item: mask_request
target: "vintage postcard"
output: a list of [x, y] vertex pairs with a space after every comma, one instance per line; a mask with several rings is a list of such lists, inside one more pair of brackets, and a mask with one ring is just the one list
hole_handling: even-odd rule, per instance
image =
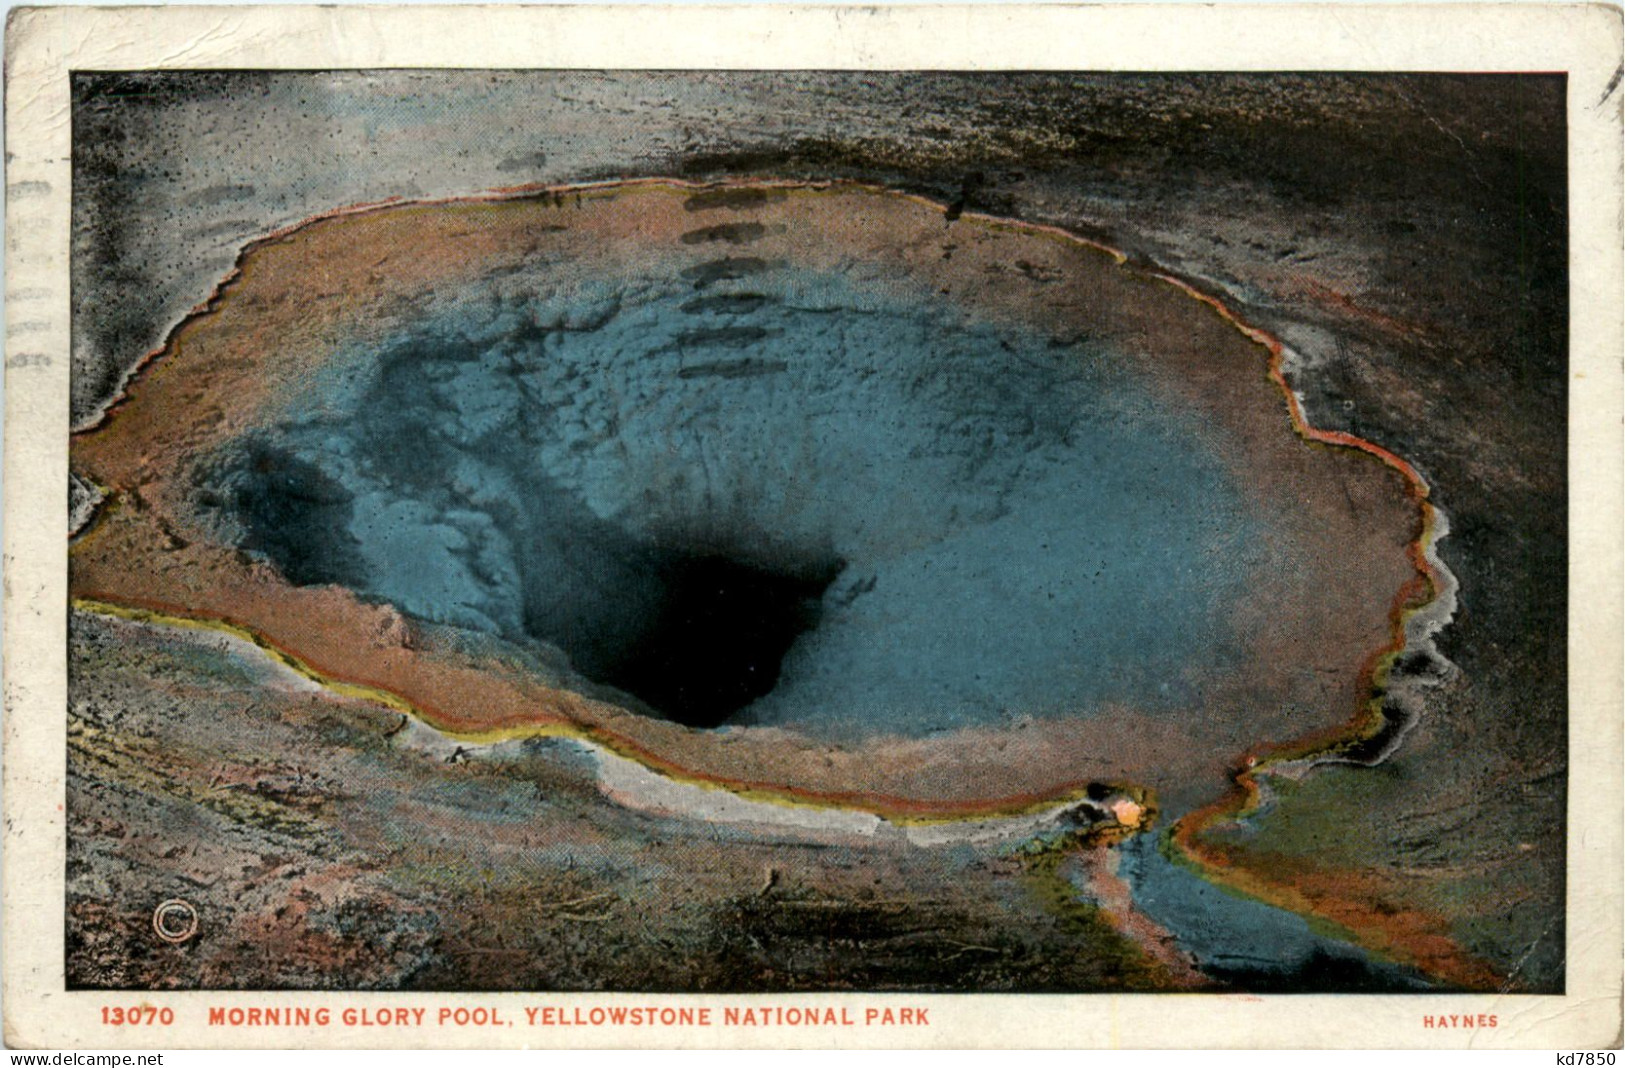
[[16, 1046], [1618, 1046], [1621, 1008], [1621, 22], [1618, 8], [1589, 6], [1157, 7], [35, 8], [12, 13], [6, 36], [5, 1040]]

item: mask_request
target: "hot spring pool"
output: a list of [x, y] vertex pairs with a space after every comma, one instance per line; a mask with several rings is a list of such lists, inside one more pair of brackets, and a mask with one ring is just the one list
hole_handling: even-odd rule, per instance
[[1346, 729], [1372, 695], [1373, 671], [1419, 581], [1414, 547], [1423, 525], [1411, 484], [1369, 452], [1304, 440], [1261, 341], [1179, 286], [1067, 235], [858, 186], [685, 186], [652, 182], [336, 213], [251, 247], [214, 302], [180, 327], [102, 427], [74, 439], [71, 462], [108, 500], [70, 555], [70, 586], [79, 601], [230, 626], [326, 683], [390, 704], [463, 738], [576, 733], [669, 774], [886, 812], [970, 812], [1025, 806], [1100, 782], [1136, 782], [1193, 802], [1227, 787], [1234, 762], [1253, 746]]
[[1192, 679], [1232, 665], [1238, 648], [1224, 611], [1264, 560], [1244, 497], [1193, 432], [1191, 413], [1159, 402], [1122, 354], [1080, 330], [1068, 339], [986, 322], [942, 296], [858, 286], [845, 277], [733, 260], [730, 270], [560, 286], [543, 266], [472, 285], [408, 328], [346, 354], [344, 374], [307, 391], [271, 424], [221, 450], [197, 479], [234, 537], [298, 584], [338, 583], [416, 617], [561, 651], [573, 671], [652, 712], [690, 725], [781, 724], [824, 735], [911, 734], [1124, 704], [1165, 709], [1193, 701]]

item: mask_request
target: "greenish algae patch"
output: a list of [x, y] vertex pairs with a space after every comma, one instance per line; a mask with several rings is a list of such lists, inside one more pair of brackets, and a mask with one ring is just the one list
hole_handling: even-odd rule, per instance
[[1124, 990], [1154, 991], [1167, 990], [1174, 986], [1165, 970], [1108, 920], [1099, 906], [1080, 898], [1077, 889], [1065, 876], [1062, 868], [1072, 858], [1077, 843], [1046, 842], [1025, 848], [1017, 854], [1021, 863], [1023, 885], [1028, 895], [1043, 911], [1056, 918], [1066, 933], [1076, 940], [1077, 952], [1093, 961], [1102, 973], [1115, 977]]
[[[1395, 939], [1376, 940], [1353, 912], [1346, 927], [1306, 914], [1306, 919], [1403, 960], [1418, 961], [1416, 942], [1423, 939], [1423, 953], [1439, 953], [1441, 939], [1456, 944], [1464, 955], [1506, 963], [1497, 984], [1519, 985], [1519, 970], [1534, 956], [1562, 955], [1562, 917], [1541, 906], [1540, 884], [1551, 879], [1543, 867], [1530, 862], [1541, 850], [1552, 848], [1550, 818], [1521, 791], [1486, 796], [1442, 776], [1415, 776], [1410, 762], [1402, 760], [1367, 768], [1330, 765], [1299, 781], [1271, 778], [1272, 804], [1251, 818], [1248, 839], [1230, 846], [1247, 857], [1249, 866], [1308, 872], [1334, 892], [1363, 902], [1365, 916], [1391, 924], [1406, 920]], [[1505, 842], [1489, 849], [1467, 832], [1490, 811]], [[1210, 830], [1203, 835], [1216, 843], [1221, 839]]]
[[[331, 799], [314, 792], [267, 790], [263, 783], [246, 784], [240, 781], [199, 783], [203, 766], [212, 759], [215, 764], [236, 763], [221, 757], [157, 746], [153, 741], [101, 728], [70, 714], [67, 731], [68, 749], [76, 760], [103, 767], [111, 780], [197, 805], [237, 823], [250, 824], [267, 831], [305, 838], [322, 833], [323, 816], [331, 813]], [[245, 763], [240, 767], [251, 772], [259, 769]]]

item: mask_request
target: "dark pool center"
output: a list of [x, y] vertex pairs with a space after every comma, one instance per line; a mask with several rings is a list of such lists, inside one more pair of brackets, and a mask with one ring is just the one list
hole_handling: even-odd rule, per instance
[[1155, 713], [1202, 702], [1204, 682], [1236, 666], [1244, 640], [1231, 623], [1265, 554], [1236, 477], [1193, 433], [1203, 417], [1186, 399], [1161, 398], [1139, 366], [1155, 354], [1125, 354], [1093, 341], [1086, 323], [1068, 338], [988, 321], [948, 299], [852, 271], [820, 274], [741, 261], [738, 269], [576, 284], [549, 280], [546, 270], [506, 274], [424, 305], [388, 336], [347, 340], [317, 377], [283, 402], [277, 422], [240, 437], [197, 469], [198, 497], [232, 538], [300, 584], [338, 583], [418, 618], [497, 639], [554, 668], [561, 683], [693, 726], [770, 723], [832, 740], [1018, 724], [1023, 718], [1094, 714], [1113, 705]]

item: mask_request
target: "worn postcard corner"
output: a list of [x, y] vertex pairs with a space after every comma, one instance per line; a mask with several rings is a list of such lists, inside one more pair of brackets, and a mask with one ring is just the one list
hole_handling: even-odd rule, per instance
[[1032, 1046], [1618, 1047], [1621, 1021], [1621, 20], [1612, 6], [488, 7], [24, 8], [10, 13], [6, 38], [5, 1041], [19, 1047]]

